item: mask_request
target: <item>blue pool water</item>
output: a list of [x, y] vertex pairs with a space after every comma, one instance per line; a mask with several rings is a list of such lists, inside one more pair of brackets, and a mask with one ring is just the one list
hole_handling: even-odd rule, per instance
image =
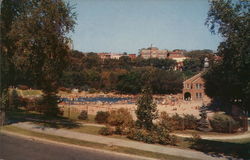
[[127, 98], [111, 97], [78, 97], [80, 98], [75, 98], [71, 99], [67, 98], [61, 98], [60, 100], [64, 102], [102, 102], [115, 103], [121, 101], [127, 101], [131, 100], [131, 98]]

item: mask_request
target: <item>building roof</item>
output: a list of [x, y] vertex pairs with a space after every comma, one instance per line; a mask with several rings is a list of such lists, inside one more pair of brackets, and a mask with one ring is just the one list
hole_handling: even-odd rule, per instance
[[183, 82], [184, 83], [192, 83], [192, 82], [197, 80], [197, 79], [202, 77], [200, 76], [202, 76], [204, 72], [201, 72], [188, 79]]

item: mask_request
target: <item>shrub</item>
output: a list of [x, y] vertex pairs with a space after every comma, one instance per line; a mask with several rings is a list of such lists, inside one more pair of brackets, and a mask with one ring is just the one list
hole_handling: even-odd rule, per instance
[[173, 128], [171, 121], [171, 117], [165, 112], [161, 112], [159, 119], [158, 126], [162, 127], [170, 132], [171, 130], [172, 132]]
[[88, 118], [88, 116], [87, 111], [82, 111], [78, 117], [78, 119], [83, 120], [87, 120]]
[[170, 121], [172, 126], [174, 130], [184, 130], [185, 126], [184, 128], [184, 120], [180, 115], [176, 113], [176, 114], [171, 117], [171, 121]]
[[239, 127], [239, 123], [232, 118], [231, 116], [223, 114], [219, 114], [217, 113], [215, 114], [214, 115], [212, 120], [210, 120], [210, 121], [212, 129], [216, 132], [231, 133], [236, 132]]
[[116, 126], [117, 133], [124, 134], [126, 133], [122, 133], [128, 128], [132, 128], [134, 124], [134, 122], [132, 116], [128, 110], [129, 109], [120, 108], [120, 109], [113, 111], [110, 112], [110, 116], [108, 118], [108, 124], [112, 126]]
[[17, 91], [16, 90], [12, 90], [9, 100], [10, 100], [10, 103], [11, 107], [16, 108], [20, 107], [21, 103], [20, 98], [18, 95]]
[[193, 115], [192, 115], [186, 114], [188, 115], [184, 115], [183, 119], [184, 123], [184, 129], [196, 129], [198, 125], [198, 119]]
[[161, 112], [159, 119], [158, 125], [161, 127], [162, 127], [169, 131], [177, 130], [192, 129], [196, 129], [198, 124], [198, 120], [195, 116], [191, 115], [184, 115], [184, 117], [179, 116], [181, 115], [176, 114], [171, 117], [165, 112]]
[[95, 121], [98, 123], [107, 123], [108, 117], [110, 116], [109, 112], [98, 111], [95, 117]]
[[146, 130], [147, 129], [137, 129], [133, 128], [133, 130], [132, 128], [127, 136], [130, 140], [131, 139], [139, 141], [142, 141], [146, 143], [157, 143], [158, 137], [157, 139], [157, 135], [154, 132]]
[[164, 144], [164, 145], [168, 144], [172, 145], [176, 145], [177, 141], [177, 140], [176, 136], [173, 136], [169, 134], [169, 130], [166, 129], [166, 128], [159, 126], [158, 126], [156, 130], [157, 137], [159, 145], [160, 144]]
[[151, 131], [144, 129], [134, 129], [136, 128], [131, 129], [128, 135], [127, 136], [128, 138], [139, 141], [142, 141], [146, 143], [155, 143], [164, 144], [176, 145], [177, 140], [176, 136], [172, 136], [168, 133], [170, 132], [166, 130], [162, 127], [160, 127], [156, 129]]
[[99, 134], [107, 136], [108, 135], [112, 135], [113, 134], [113, 130], [109, 127], [103, 127], [99, 130]]

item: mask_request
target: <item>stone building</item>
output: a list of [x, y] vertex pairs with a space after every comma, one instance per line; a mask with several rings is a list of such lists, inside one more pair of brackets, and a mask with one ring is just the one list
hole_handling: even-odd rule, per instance
[[204, 84], [205, 82], [203, 78], [202, 77], [203, 72], [200, 73], [188, 79], [183, 82], [183, 99], [186, 100], [202, 101], [206, 101], [210, 98], [205, 94], [205, 89]]
[[142, 48], [144, 49], [140, 49], [139, 54], [140, 54], [142, 58], [146, 59], [153, 58], [166, 59], [168, 54], [168, 50], [160, 50], [156, 47], [150, 47], [146, 49]]

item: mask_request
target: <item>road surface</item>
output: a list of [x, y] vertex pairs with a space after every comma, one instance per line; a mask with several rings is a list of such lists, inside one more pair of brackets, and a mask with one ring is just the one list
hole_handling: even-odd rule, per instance
[[133, 158], [122, 155], [119, 155], [110, 153], [106, 153], [99, 151], [92, 150], [88, 149], [82, 149], [63, 145], [59, 144], [55, 144], [37, 141], [36, 141], [29, 139], [11, 136], [10, 135], [0, 134], [0, 160], [134, 160], [139, 158]]

